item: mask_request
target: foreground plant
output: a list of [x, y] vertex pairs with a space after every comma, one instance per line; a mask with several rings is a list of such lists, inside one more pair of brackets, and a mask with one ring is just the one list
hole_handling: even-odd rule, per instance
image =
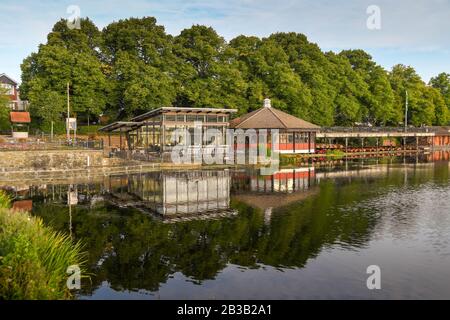
[[72, 295], [66, 284], [69, 275], [65, 272], [70, 265], [77, 265], [81, 267], [85, 264], [85, 259], [80, 242], [73, 244], [71, 238], [55, 231], [44, 225], [40, 218], [30, 216], [27, 212], [9, 210], [9, 198], [0, 190], [0, 299], [71, 299]]

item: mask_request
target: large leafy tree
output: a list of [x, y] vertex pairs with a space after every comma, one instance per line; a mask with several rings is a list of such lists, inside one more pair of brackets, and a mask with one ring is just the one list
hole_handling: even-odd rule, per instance
[[245, 92], [247, 88], [247, 84], [244, 80], [239, 69], [234, 50], [210, 27], [196, 25], [184, 30], [174, 40], [174, 50], [179, 62], [177, 66], [177, 71], [179, 83], [176, 101], [176, 105], [182, 106], [201, 107], [207, 107], [238, 108], [245, 103]]
[[[411, 124], [415, 126], [430, 125], [434, 124], [436, 121], [436, 107], [433, 101], [437, 101], [436, 95], [439, 92], [434, 92], [431, 88], [427, 87], [420, 77], [412, 67], [399, 64], [394, 66], [389, 74], [391, 85], [395, 93], [395, 109], [403, 113], [405, 112], [406, 91], [408, 96], [408, 124]], [[404, 116], [402, 118], [404, 122]]]
[[317, 44], [309, 42], [305, 35], [297, 33], [275, 33], [266, 38], [239, 36], [228, 42], [210, 27], [195, 25], [182, 31], [175, 37], [168, 35], [153, 17], [123, 19], [112, 23], [101, 31], [88, 19], [81, 20], [81, 29], [69, 29], [65, 20], [57, 22], [47, 37], [47, 41], [22, 62], [21, 98], [30, 100], [34, 122], [45, 129], [52, 122], [64, 125], [66, 86], [69, 81], [72, 111], [80, 118], [95, 117], [102, 113], [109, 115], [111, 119], [122, 119], [162, 106], [209, 107], [235, 108], [242, 114], [259, 108], [264, 97], [271, 98], [275, 107], [320, 125], [353, 125], [359, 122], [381, 125], [397, 125], [403, 123], [406, 91], [409, 96], [409, 123], [415, 125], [448, 124], [450, 116], [449, 74], [443, 73], [431, 79], [430, 86], [425, 85], [412, 67], [397, 65], [389, 73], [374, 62], [371, 56], [362, 50], [345, 50], [340, 53], [323, 52]]
[[363, 98], [364, 103], [367, 108], [367, 112], [364, 120], [377, 125], [396, 124], [401, 120], [401, 114], [395, 109], [394, 100], [394, 93], [390, 84], [387, 72], [380, 66], [375, 63], [370, 55], [362, 50], [343, 50], [340, 54], [348, 59], [352, 67], [366, 83], [368, 87]]
[[108, 99], [109, 112], [119, 117], [125, 117], [158, 107], [170, 105], [174, 103], [176, 96], [176, 87], [175, 66], [179, 63], [172, 51], [172, 37], [166, 34], [164, 28], [156, 24], [156, 19], [152, 17], [147, 17], [142, 19], [132, 18], [112, 23], [103, 30], [102, 55], [103, 62], [109, 65], [110, 69], [107, 75], [109, 80], [111, 89]]
[[[449, 124], [450, 120], [450, 73], [441, 73], [437, 76], [432, 78], [431, 79], [429, 84], [434, 88], [438, 90], [445, 103], [445, 108], [442, 104], [442, 100], [436, 107], [436, 124], [441, 125], [445, 125]], [[440, 99], [438, 94], [435, 92], [436, 99]]]
[[[22, 79], [21, 92], [22, 98], [30, 100], [30, 109], [38, 124], [46, 127], [50, 121], [57, 121], [61, 123], [66, 115], [65, 109], [59, 107], [60, 101], [65, 100], [67, 83], [70, 84], [71, 111], [80, 118], [99, 115], [103, 112], [106, 102], [106, 94], [108, 86], [104, 72], [105, 67], [99, 59], [99, 49], [101, 34], [90, 20], [85, 19], [81, 21], [81, 29], [72, 29], [68, 28], [66, 21], [62, 20], [56, 23], [52, 31], [48, 36], [47, 44], [40, 45], [38, 52], [32, 54], [24, 60], [21, 66], [22, 72]], [[50, 103], [49, 97], [55, 98], [55, 102]], [[53, 112], [46, 112], [50, 107], [54, 107]]]

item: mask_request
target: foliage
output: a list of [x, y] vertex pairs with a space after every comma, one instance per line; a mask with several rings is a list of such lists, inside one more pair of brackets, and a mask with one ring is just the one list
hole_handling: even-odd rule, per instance
[[0, 299], [67, 299], [73, 297], [65, 284], [68, 276], [66, 272], [68, 266], [77, 264], [82, 267], [84, 260], [80, 243], [73, 244], [70, 238], [45, 226], [40, 218], [32, 217], [26, 212], [13, 211], [4, 207], [6, 204], [5, 195], [0, 192]]
[[415, 125], [447, 125], [450, 120], [449, 74], [442, 73], [430, 81], [431, 88], [425, 84], [412, 67], [399, 64], [387, 71], [373, 61], [371, 56], [362, 50], [345, 50], [339, 53], [323, 52], [317, 44], [309, 42], [305, 35], [297, 33], [275, 33], [266, 38], [239, 36], [227, 42], [210, 27], [198, 25], [182, 30], [178, 36], [171, 36], [151, 17], [125, 19], [110, 23], [101, 31], [88, 19], [82, 19], [80, 30], [68, 29], [65, 20], [57, 22], [47, 38], [47, 42], [22, 62], [21, 98], [30, 100], [33, 119], [37, 119], [37, 126], [47, 129], [49, 121], [62, 121], [65, 115], [66, 83], [71, 83], [71, 99], [73, 113], [82, 118], [94, 121], [102, 114], [112, 119], [123, 119], [162, 106], [237, 108], [240, 115], [259, 108], [264, 97], [271, 97], [274, 107], [323, 126], [340, 125], [350, 126], [356, 123], [370, 123], [374, 125], [398, 125], [404, 123], [406, 90], [409, 96], [409, 123]]
[[4, 88], [0, 87], [0, 130], [6, 130], [10, 128], [9, 113], [9, 109], [8, 105], [9, 99], [6, 94], [6, 90]]

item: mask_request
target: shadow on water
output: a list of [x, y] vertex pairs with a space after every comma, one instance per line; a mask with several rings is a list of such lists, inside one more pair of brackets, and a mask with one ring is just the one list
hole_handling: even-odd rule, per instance
[[349, 163], [342, 167], [314, 169], [314, 167], [282, 169], [270, 176], [260, 176], [257, 169], [212, 171], [164, 172], [105, 177], [102, 182], [76, 185], [35, 185], [16, 192], [17, 199], [33, 201], [32, 213], [43, 218], [46, 223], [83, 241], [89, 254], [90, 271], [94, 274], [92, 283], [84, 282], [81, 294], [88, 296], [106, 282], [115, 291], [136, 290], [156, 291], [177, 273], [181, 273], [192, 282], [199, 284], [214, 278], [229, 265], [236, 265], [246, 269], [259, 269], [269, 266], [281, 270], [302, 268], [328, 248], [339, 248], [350, 251], [356, 251], [369, 246], [383, 215], [377, 205], [361, 205], [405, 187], [420, 188], [430, 182], [449, 185], [449, 162], [431, 162], [426, 159], [382, 160]]

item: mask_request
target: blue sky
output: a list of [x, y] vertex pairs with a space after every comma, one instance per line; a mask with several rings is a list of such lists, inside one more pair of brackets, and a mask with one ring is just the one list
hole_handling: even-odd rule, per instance
[[[203, 24], [211, 26], [228, 40], [241, 34], [263, 37], [278, 31], [292, 31], [306, 34], [310, 41], [317, 43], [323, 50], [332, 50], [337, 52], [343, 49], [362, 48], [371, 54], [377, 62], [387, 69], [398, 63], [413, 66], [425, 81], [441, 72], [450, 72], [450, 0], [265, 0], [196, 0], [192, 1], [174, 0], [163, 1], [141, 0], [71, 0], [67, 1], [45, 0], [0, 0], [0, 73], [6, 73], [20, 82], [20, 65], [23, 59], [38, 48], [39, 43], [45, 43], [47, 34], [57, 20], [71, 16], [67, 12], [68, 5], [76, 5], [80, 7], [82, 17], [90, 17], [100, 29], [113, 21], [129, 17], [155, 16], [159, 24], [164, 25], [168, 33], [175, 35], [194, 24]], [[380, 8], [381, 18], [381, 30], [369, 30], [365, 24], [369, 16], [366, 12], [368, 5], [376, 5]]]

